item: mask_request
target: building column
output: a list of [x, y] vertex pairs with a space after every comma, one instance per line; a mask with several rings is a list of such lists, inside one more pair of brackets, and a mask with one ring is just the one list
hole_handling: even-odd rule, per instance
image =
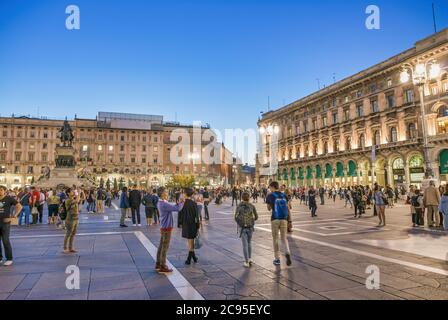
[[394, 177], [393, 174], [392, 166], [389, 164], [387, 164], [387, 173], [389, 185], [393, 188], [395, 187]]
[[410, 171], [408, 161], [405, 161], [404, 166], [405, 174], [406, 184], [408, 188], [411, 184]]

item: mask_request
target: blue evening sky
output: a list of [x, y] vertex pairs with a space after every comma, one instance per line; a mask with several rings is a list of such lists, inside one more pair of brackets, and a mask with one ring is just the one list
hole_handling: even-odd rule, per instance
[[[0, 0], [0, 112], [2, 116], [16, 114], [44, 116], [62, 118], [66, 116], [93, 118], [98, 111], [110, 111], [164, 115], [166, 120], [177, 120], [183, 123], [199, 120], [221, 130], [228, 128], [255, 128], [260, 111], [266, 111], [269, 95], [272, 110], [316, 91], [318, 77], [322, 85], [333, 83], [333, 72], [338, 81], [413, 46], [416, 41], [433, 33], [431, 2], [435, 2], [439, 30], [448, 25], [448, 1], [414, 0], [338, 0], [311, 1], [265, 0], [197, 0], [180, 1], [120, 0]], [[81, 30], [68, 32], [65, 27], [65, 8], [71, 4], [79, 5], [81, 13]], [[371, 3], [381, 8], [381, 31], [372, 31], [365, 29], [365, 9]], [[250, 162], [254, 161], [255, 146], [251, 146]]]

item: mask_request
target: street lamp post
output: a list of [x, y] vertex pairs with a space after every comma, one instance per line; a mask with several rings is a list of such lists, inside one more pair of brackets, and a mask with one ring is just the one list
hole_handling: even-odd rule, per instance
[[423, 143], [425, 166], [425, 178], [428, 179], [434, 177], [434, 173], [431, 164], [429, 156], [428, 128], [426, 118], [426, 112], [424, 98], [424, 93], [425, 85], [430, 81], [436, 79], [440, 74], [440, 65], [434, 60], [430, 60], [425, 63], [420, 62], [414, 67], [410, 64], [403, 65], [403, 69], [400, 76], [401, 83], [407, 83], [412, 78], [413, 84], [417, 86], [420, 94], [420, 103], [422, 120], [423, 138]]

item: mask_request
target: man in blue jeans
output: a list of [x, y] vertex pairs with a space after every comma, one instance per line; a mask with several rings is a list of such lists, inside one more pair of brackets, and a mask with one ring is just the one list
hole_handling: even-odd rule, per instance
[[267, 197], [266, 201], [268, 210], [271, 211], [272, 209], [271, 226], [275, 258], [273, 262], [274, 265], [280, 265], [280, 256], [279, 237], [279, 233], [285, 248], [285, 255], [288, 267], [292, 264], [290, 253], [289, 245], [287, 237], [287, 233], [289, 210], [288, 202], [286, 197], [284, 193], [280, 192], [279, 187], [279, 183], [274, 181], [268, 186], [271, 192]]
[[21, 227], [22, 223], [23, 216], [25, 216], [25, 224], [28, 228], [30, 225], [31, 203], [31, 196], [30, 189], [26, 188], [23, 193], [19, 194], [18, 200], [22, 207], [22, 210], [20, 211], [18, 223]]
[[[12, 247], [10, 241], [10, 230], [11, 218], [17, 217], [22, 208], [20, 204], [17, 200], [12, 197], [6, 195], [7, 188], [3, 186], [0, 186], [0, 263], [7, 267], [13, 265], [13, 256]], [[6, 261], [3, 263], [2, 242], [4, 246]], [[13, 215], [11, 214], [11, 210], [14, 205], [15, 207], [15, 214]]]

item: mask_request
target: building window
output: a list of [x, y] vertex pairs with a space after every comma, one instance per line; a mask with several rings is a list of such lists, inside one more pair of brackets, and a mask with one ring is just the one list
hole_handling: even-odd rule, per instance
[[437, 86], [433, 86], [431, 89], [432, 96], [433, 95], [438, 95], [438, 87]]
[[345, 121], [349, 121], [350, 119], [350, 113], [349, 109], [345, 109], [347, 110], [344, 110], [344, 119]]
[[18, 137], [16, 138], [21, 138], [22, 134], [21, 135], [21, 131], [18, 131], [16, 135]]
[[131, 139], [132, 142], [135, 142], [136, 141], [136, 137], [134, 136], [132, 136]]
[[443, 88], [444, 92], [448, 92], [448, 82], [446, 82], [443, 84]]
[[308, 131], [308, 122], [307, 121], [303, 121], [304, 133], [307, 133]]
[[371, 107], [372, 113], [377, 113], [379, 111], [378, 106], [378, 101], [376, 99], [372, 99], [371, 102]]
[[109, 147], [109, 151], [113, 151], [114, 148], [111, 144]]
[[313, 130], [317, 130], [317, 119], [313, 119]]
[[3, 137], [7, 137], [7, 131], [3, 131], [2, 135]]
[[374, 133], [374, 145], [381, 145], [381, 137], [379, 129], [378, 131], [377, 129]]
[[46, 139], [48, 138], [48, 133], [46, 132], [43, 133], [43, 138]]
[[21, 153], [20, 152], [16, 152], [15, 155], [15, 161], [21, 161]]
[[102, 145], [98, 145], [98, 151], [102, 151], [103, 150], [103, 146]]
[[122, 156], [120, 158], [120, 163], [124, 164], [123, 163], [125, 162], [125, 158], [126, 157]]
[[417, 132], [415, 123], [410, 123], [408, 126], [408, 138], [411, 139], [416, 139], [417, 137]]
[[34, 169], [33, 166], [29, 166], [27, 172], [29, 174], [33, 174], [34, 173]]
[[157, 153], [158, 151], [158, 147], [156, 146], [153, 147], [153, 152]]
[[143, 136], [142, 139], [143, 142], [146, 142], [147, 140], [146, 136]]
[[125, 150], [125, 149], [124, 145], [121, 145], [120, 148], [120, 152], [124, 152]]
[[364, 115], [364, 108], [362, 104], [360, 105], [358, 105], [357, 108], [357, 116], [359, 117], [363, 117]]
[[333, 145], [334, 152], [339, 152], [340, 148], [339, 147], [339, 140], [338, 138], [334, 138]]
[[327, 125], [327, 116], [323, 116], [322, 119], [322, 123], [325, 128]]
[[345, 145], [345, 149], [346, 151], [350, 151], [352, 149], [351, 142], [351, 137], [349, 136], [347, 137], [346, 138]]
[[88, 146], [87, 145], [83, 145], [82, 150], [83, 152], [87, 152], [88, 150]]
[[388, 108], [390, 109], [394, 108], [395, 104], [395, 102], [394, 95], [392, 94], [387, 96]]
[[21, 142], [16, 142], [16, 149], [21, 149]]
[[112, 141], [114, 140], [114, 136], [113, 135], [109, 135], [109, 140]]
[[45, 149], [47, 149], [48, 145], [47, 143], [43, 143], [43, 144], [42, 148]]
[[142, 162], [141, 160], [142, 164], [144, 164], [146, 163], [146, 158], [142, 158]]
[[30, 138], [35, 138], [35, 132], [33, 131], [31, 132], [30, 133]]
[[387, 82], [387, 86], [388, 88], [392, 87], [392, 83], [393, 85], [392, 80], [393, 79], [388, 79]]
[[347, 96], [345, 96], [344, 101], [344, 103], [348, 103], [349, 101], [349, 97]]
[[328, 143], [329, 142], [325, 141], [323, 147], [324, 154], [328, 154]]
[[120, 136], [120, 141], [124, 142], [125, 141], [125, 137], [124, 136]]
[[30, 143], [29, 149], [30, 148], [31, 149], [35, 149], [35, 144], [34, 143]]
[[448, 117], [448, 108], [447, 106], [443, 106], [439, 108], [438, 112], [438, 116], [439, 118]]
[[47, 155], [43, 154], [45, 155], [42, 155], [42, 162], [47, 162], [48, 158]]
[[365, 135], [363, 134], [362, 133], [359, 137], [359, 142], [358, 144], [359, 148], [363, 148], [361, 149], [365, 148]]
[[1, 153], [0, 156], [0, 161], [6, 161], [6, 153]]
[[131, 157], [131, 163], [135, 163], [136, 162], [136, 158], [135, 157]]
[[136, 147], [137, 146], [133, 145], [131, 147], [131, 152], [136, 152]]
[[156, 156], [153, 160], [153, 163], [156, 164], [158, 163], [158, 159]]
[[360, 90], [358, 90], [356, 94], [357, 99], [358, 98], [362, 97], [362, 91]]
[[391, 143], [392, 142], [397, 142], [398, 140], [398, 136], [397, 129], [396, 127], [392, 127], [390, 130]]
[[335, 97], [332, 101], [332, 106], [335, 107], [336, 107], [337, 103], [337, 99]]
[[2, 148], [6, 148], [7, 146], [6, 142], [2, 142], [1, 145]]
[[333, 124], [337, 124], [338, 122], [338, 113], [333, 113]]
[[377, 91], [377, 87], [376, 84], [374, 84], [370, 86], [370, 91], [372, 94], [376, 92]]
[[158, 137], [154, 137], [154, 142], [157, 143], [158, 141]]
[[413, 103], [414, 101], [414, 93], [413, 89], [409, 89], [405, 91], [405, 99], [406, 103]]
[[142, 152], [146, 152], [146, 150], [147, 150], [145, 145], [143, 145], [142, 148]]
[[34, 160], [34, 153], [29, 153], [28, 156], [28, 160], [31, 162], [35, 161]]
[[14, 173], [16, 174], [20, 174], [20, 167], [19, 166], [15, 166], [14, 169]]
[[113, 155], [109, 155], [108, 157], [109, 163], [113, 163], [113, 157], [114, 159]]

